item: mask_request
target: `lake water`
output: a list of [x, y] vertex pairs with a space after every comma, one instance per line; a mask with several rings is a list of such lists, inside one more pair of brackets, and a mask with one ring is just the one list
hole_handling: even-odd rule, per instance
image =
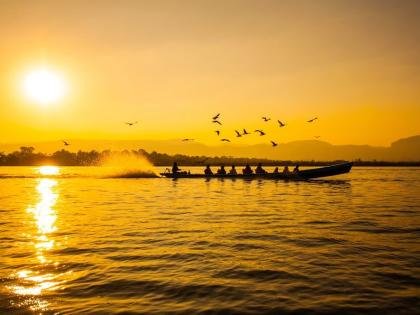
[[330, 180], [315, 180], [307, 182], [288, 182], [268, 180], [225, 180], [142, 178], [119, 178], [115, 176], [98, 176], [102, 170], [95, 168], [78, 168], [44, 169], [42, 176], [36, 167], [0, 167], [0, 314], [53, 313], [97, 314], [106, 313], [182, 314], [219, 313], [259, 314], [263, 313], [352, 314], [420, 314], [420, 168], [354, 168], [350, 174], [335, 177]]

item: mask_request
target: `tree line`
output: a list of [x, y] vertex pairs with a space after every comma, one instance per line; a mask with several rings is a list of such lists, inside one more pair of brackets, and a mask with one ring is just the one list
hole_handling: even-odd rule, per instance
[[[61, 166], [97, 166], [114, 154], [140, 157], [149, 160], [154, 166], [169, 166], [176, 161], [180, 165], [192, 166], [215, 165], [233, 165], [242, 166], [247, 164], [254, 165], [261, 163], [266, 166], [294, 165], [297, 164], [307, 166], [320, 166], [342, 162], [343, 161], [305, 161], [277, 160], [254, 158], [240, 158], [228, 156], [213, 157], [201, 156], [191, 156], [179, 154], [171, 155], [154, 151], [150, 153], [142, 149], [134, 150], [115, 151], [105, 150], [100, 152], [95, 150], [71, 152], [63, 149], [50, 154], [35, 152], [35, 147], [28, 147], [22, 146], [19, 150], [7, 154], [0, 152], [0, 166], [36, 166], [49, 164]], [[353, 161], [355, 166], [420, 166], [420, 161], [413, 162], [368, 161], [358, 160]]]

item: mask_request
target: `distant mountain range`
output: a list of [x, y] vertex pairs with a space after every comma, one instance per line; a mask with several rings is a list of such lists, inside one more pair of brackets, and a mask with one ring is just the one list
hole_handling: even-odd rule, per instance
[[56, 141], [20, 144], [0, 144], [0, 152], [10, 152], [18, 149], [22, 146], [34, 146], [36, 151], [47, 153], [65, 149], [70, 151], [85, 150], [120, 150], [143, 149], [149, 152], [156, 151], [161, 153], [212, 156], [254, 157], [281, 160], [316, 160], [320, 161], [343, 160], [354, 160], [358, 159], [367, 160], [398, 161], [420, 161], [420, 135], [398, 140], [392, 143], [390, 147], [377, 147], [366, 145], [333, 145], [323, 141], [311, 140], [295, 141], [287, 143], [280, 143], [276, 148], [266, 144], [246, 145], [224, 144], [215, 146], [211, 146], [195, 142], [183, 142], [179, 140], [162, 140], [158, 141], [150, 140], [140, 140], [136, 141], [120, 140], [69, 140], [70, 146], [64, 147], [62, 141]]

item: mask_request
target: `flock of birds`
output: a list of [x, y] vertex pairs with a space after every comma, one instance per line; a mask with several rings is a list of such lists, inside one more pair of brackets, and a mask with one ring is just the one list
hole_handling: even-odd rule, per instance
[[[242, 131], [236, 130], [234, 130], [236, 137], [241, 137], [246, 136], [252, 134], [249, 132], [244, 128], [243, 127]], [[212, 117], [212, 123], [222, 126], [222, 122], [220, 120], [221, 113], [217, 113], [216, 115]], [[259, 134], [259, 136], [264, 136], [267, 134], [261, 129], [255, 129], [254, 132]], [[287, 124], [280, 120], [277, 120], [278, 126], [281, 128], [285, 127], [286, 125]], [[269, 117], [263, 116], [262, 120], [267, 123], [272, 119]], [[315, 117], [307, 121], [308, 123], [312, 123], [319, 119], [317, 118], [319, 117]], [[221, 138], [220, 141], [225, 142], [230, 142], [232, 141], [228, 138]], [[270, 140], [271, 146], [275, 147], [279, 144], [272, 140]], [[220, 129], [214, 131], [218, 137], [222, 134]], [[193, 141], [196, 139], [189, 138], [185, 138], [181, 140], [184, 141]], [[320, 136], [314, 136], [317, 140]]]
[[[243, 127], [242, 131], [234, 130], [236, 137], [241, 137], [246, 136], [252, 134]], [[212, 123], [222, 126], [222, 122], [220, 120], [221, 113], [218, 113], [212, 117]], [[259, 134], [259, 136], [264, 136], [267, 134], [261, 129], [255, 129], [254, 132]], [[130, 127], [138, 124], [138, 121], [129, 121], [124, 123]], [[277, 120], [278, 125], [281, 129], [287, 125], [283, 122], [281, 120]], [[268, 122], [272, 119], [269, 117], [263, 116], [262, 119], [266, 124]], [[312, 123], [319, 119], [315, 117], [306, 121], [308, 123]], [[279, 144], [272, 140], [270, 140], [271, 145], [275, 148]], [[196, 139], [190, 138], [184, 138], [181, 140], [185, 142], [189, 141], [193, 141]], [[220, 141], [225, 142], [231, 142], [230, 138], [221, 138]], [[64, 146], [68, 146], [71, 144], [67, 141], [62, 139]], [[220, 129], [214, 131], [219, 138], [221, 134]], [[315, 136], [316, 140], [320, 138], [320, 136]]]

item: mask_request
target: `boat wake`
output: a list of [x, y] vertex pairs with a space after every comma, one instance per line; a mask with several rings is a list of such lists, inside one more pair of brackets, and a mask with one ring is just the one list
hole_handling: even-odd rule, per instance
[[158, 178], [161, 176], [158, 176], [155, 172], [147, 171], [139, 171], [133, 170], [135, 171], [129, 171], [106, 176], [102, 177], [103, 178]]
[[38, 166], [21, 168], [17, 167], [6, 168], [1, 170], [0, 179], [17, 178], [54, 178], [58, 179], [71, 178], [156, 178], [160, 177], [154, 167], [144, 156], [126, 151], [128, 152], [116, 153], [112, 153], [102, 160], [99, 166], [93, 166], [87, 167], [79, 166], [75, 167], [71, 166], [66, 167], [54, 166]]
[[159, 177], [157, 172], [155, 170], [153, 164], [149, 161], [143, 155], [134, 154], [130, 152], [124, 153], [114, 153], [106, 158], [101, 162], [101, 167], [97, 170], [102, 173], [100, 177], [107, 178], [155, 178]]
[[103, 179], [112, 178], [116, 179], [121, 178], [128, 178], [126, 179], [135, 178], [161, 178], [157, 174], [153, 172], [143, 171], [133, 170], [135, 171], [115, 172], [109, 172], [108, 174], [104, 174], [101, 172], [92, 172], [82, 173], [82, 172], [70, 174], [48, 175], [30, 174], [24, 175], [4, 174], [0, 175], [0, 180], [13, 179], [38, 179], [42, 178], [59, 179], [89, 178], [94, 178]]

